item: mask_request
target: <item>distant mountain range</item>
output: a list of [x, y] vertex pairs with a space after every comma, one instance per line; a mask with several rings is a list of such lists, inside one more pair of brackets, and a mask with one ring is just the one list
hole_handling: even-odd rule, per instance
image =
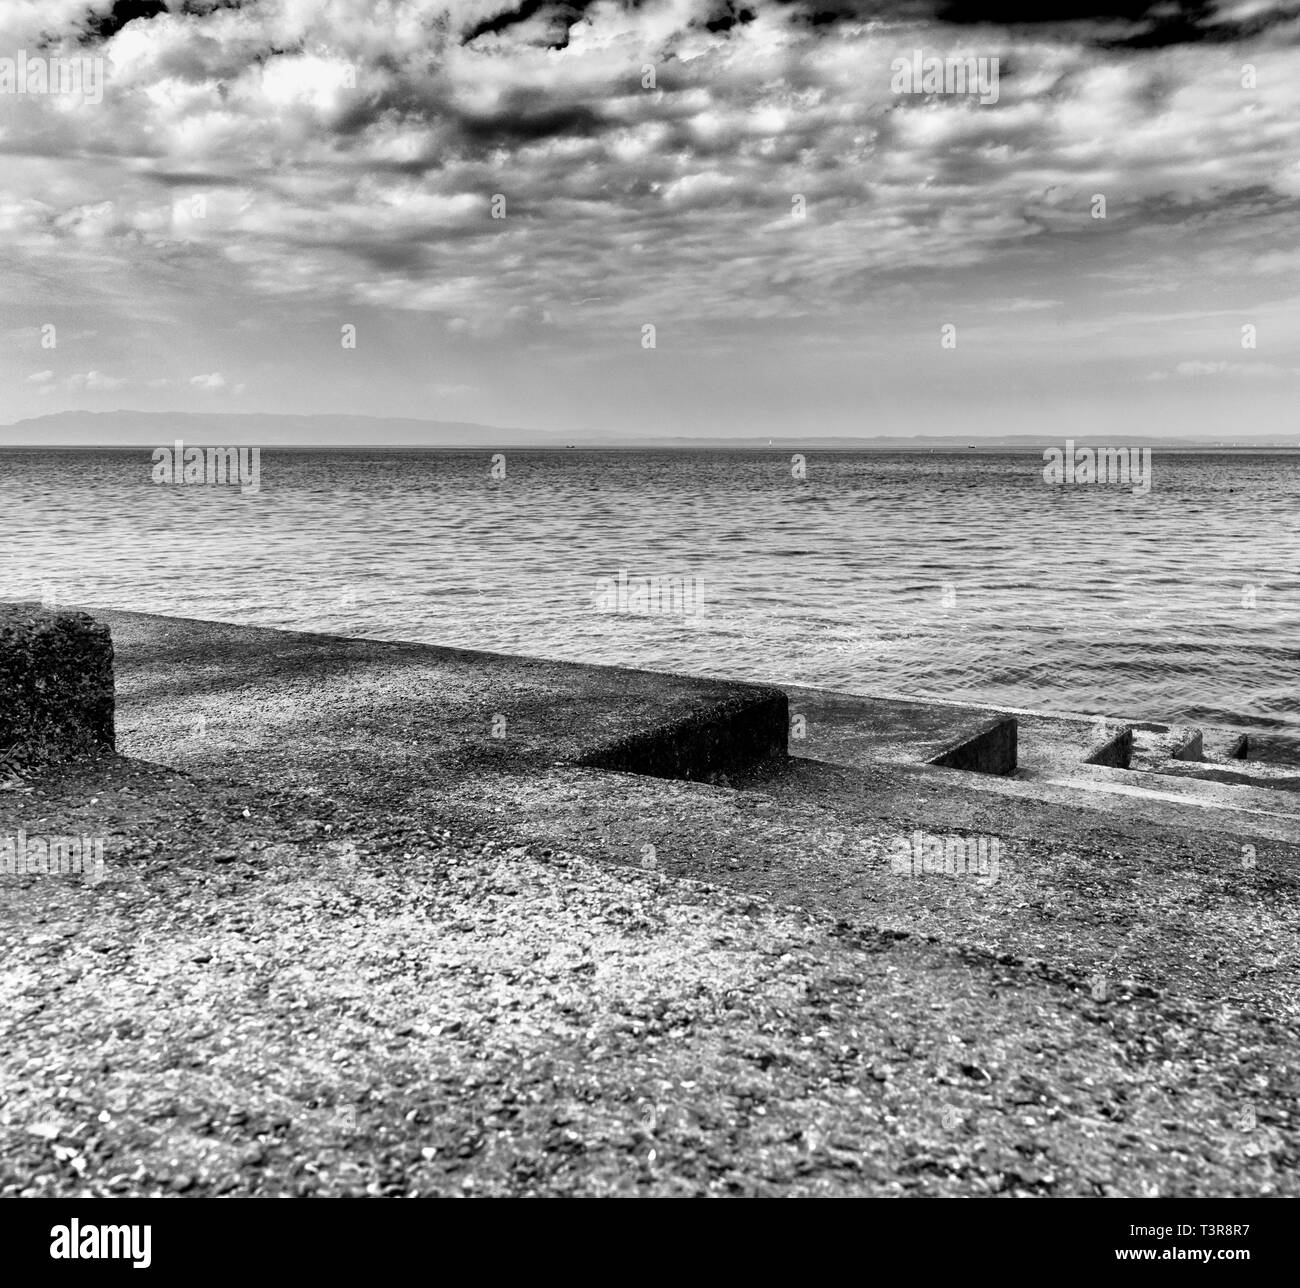
[[[178, 438], [194, 446], [234, 446], [379, 449], [383, 447], [498, 450], [506, 448], [634, 448], [763, 450], [1004, 451], [1042, 452], [1047, 447], [1063, 445], [1066, 436], [1024, 435], [972, 438], [965, 436], [751, 436], [697, 438], [665, 435], [615, 436], [500, 427], [474, 423], [353, 415], [286, 415], [266, 413], [168, 413], [119, 410], [108, 412], [67, 411], [22, 420], [0, 427], [0, 447], [17, 446], [151, 448], [170, 445]], [[1077, 446], [1149, 446], [1166, 450], [1269, 447], [1300, 448], [1300, 434], [1255, 435], [1252, 439], [1224, 439], [1146, 435], [1098, 435], [1074, 438]]]

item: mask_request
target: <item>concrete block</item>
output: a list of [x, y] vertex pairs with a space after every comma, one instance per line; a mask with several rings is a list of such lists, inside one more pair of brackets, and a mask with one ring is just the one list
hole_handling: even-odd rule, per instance
[[788, 701], [784, 692], [755, 687], [742, 690], [731, 700], [715, 704], [672, 723], [661, 725], [601, 747], [577, 762], [585, 766], [668, 778], [705, 781], [773, 759], [786, 757], [789, 720]]
[[1133, 752], [1134, 734], [1132, 726], [1126, 726], [1101, 738], [1090, 747], [1081, 763], [1124, 769], [1130, 768]]
[[1004, 776], [1013, 775], [1017, 767], [1018, 724], [1014, 717], [1002, 717], [989, 722], [985, 728], [947, 748], [929, 762], [934, 765], [978, 773]]
[[0, 604], [0, 750], [22, 760], [42, 760], [114, 748], [114, 694], [113, 647], [109, 628], [83, 612], [46, 610], [35, 604]]

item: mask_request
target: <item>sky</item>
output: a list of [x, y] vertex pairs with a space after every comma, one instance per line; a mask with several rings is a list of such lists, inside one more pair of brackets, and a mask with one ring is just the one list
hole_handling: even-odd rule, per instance
[[[0, 7], [0, 369], [5, 422], [68, 409], [371, 414], [462, 421], [600, 435], [954, 435], [1159, 433], [1230, 439], [1289, 430], [1300, 402], [1300, 2], [1065, 0], [1045, 22], [1014, 0], [640, 0], [46, 0], [4, 0]], [[907, 92], [899, 67], [914, 59], [997, 59], [996, 94]], [[86, 69], [80, 93], [35, 92], [16, 70], [31, 58]]]

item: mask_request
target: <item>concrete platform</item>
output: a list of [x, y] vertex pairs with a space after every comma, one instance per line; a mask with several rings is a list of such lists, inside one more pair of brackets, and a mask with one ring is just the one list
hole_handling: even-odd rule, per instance
[[[1300, 866], [1300, 813], [1293, 794], [1087, 762], [1136, 726], [1125, 721], [791, 688], [789, 738], [781, 749], [787, 695], [760, 687], [405, 644], [389, 644], [107, 612], [117, 651], [119, 747], [123, 753], [229, 782], [264, 786], [389, 817], [438, 816], [471, 835], [562, 850], [587, 843], [596, 854], [679, 877], [703, 878], [771, 898], [902, 930], [935, 933], [994, 951], [1028, 952], [1064, 967], [1091, 969], [1110, 960], [1115, 947], [1096, 921], [1099, 907], [1126, 923], [1136, 902], [1156, 934], [1176, 934], [1178, 951], [1133, 956], [1149, 979], [1213, 993], [1241, 991], [1239, 963], [1222, 961], [1220, 937], [1207, 938], [1197, 966], [1186, 962], [1181, 903], [1166, 896], [1169, 881], [1194, 902], [1211, 902], [1245, 927], [1260, 909], [1237, 901], [1275, 881], [1288, 910]], [[890, 864], [896, 846], [917, 835], [998, 839], [1003, 868], [995, 888], [949, 881], [937, 908], [935, 879], [901, 879]], [[1118, 901], [1066, 899], [1052, 914], [1052, 934], [1043, 937], [1038, 909], [1081, 854], [1092, 854], [1098, 878], [1131, 872]], [[1008, 720], [1017, 724], [1024, 764], [994, 773], [931, 763]], [[1300, 973], [1275, 991], [1250, 988], [1260, 1005], [1295, 1010]], [[1166, 726], [1138, 730], [1149, 746]]]
[[[829, 763], [861, 766], [875, 763], [928, 764], [962, 758], [960, 752], [966, 750], [965, 765], [975, 772], [1003, 774], [1017, 769], [1016, 719], [981, 708], [926, 700], [837, 693], [787, 685], [792, 722], [789, 753]], [[1003, 738], [989, 737], [992, 731], [1011, 728]]]
[[[103, 833], [112, 838], [102, 889], [27, 876], [0, 909], [6, 943], [44, 946], [48, 923], [96, 927], [58, 940], [74, 985], [40, 1004], [35, 1028], [18, 987], [4, 1003], [2, 1040], [26, 1078], [2, 1087], [19, 1117], [69, 1111], [40, 1070], [73, 1066], [126, 1117], [147, 1106], [125, 1153], [142, 1167], [139, 1193], [181, 1168], [206, 1192], [291, 1193], [301, 1172], [246, 1173], [196, 1127], [248, 1072], [243, 1063], [219, 1084], [169, 1075], [170, 1051], [219, 1065], [236, 1051], [257, 1070], [253, 1121], [374, 1086], [373, 1132], [355, 1144], [293, 1129], [294, 1155], [373, 1170], [400, 1151], [400, 1185], [441, 1193], [467, 1180], [495, 1193], [1296, 1193], [1300, 850], [1294, 792], [1168, 773], [1087, 763], [1124, 734], [1158, 767], [1189, 740], [1128, 722], [795, 689], [784, 691], [622, 670], [113, 613], [119, 750], [34, 776], [26, 789], [0, 794], [0, 831]], [[1018, 760], [993, 773], [932, 763], [1014, 719]], [[538, 1110], [563, 1102], [581, 1150], [547, 1117], [524, 1115], [480, 1157], [475, 1121], [516, 1122], [509, 1107], [536, 1093]], [[645, 1104], [657, 1105], [654, 1166], [612, 1106]], [[29, 1145], [8, 1147], [0, 1120], [0, 1193], [22, 1183]], [[145, 1013], [168, 1034], [166, 1049], [115, 1035]], [[408, 1113], [457, 1125], [420, 1152]], [[661, 1013], [686, 1017], [650, 1046]], [[485, 1077], [495, 1089], [490, 1107], [469, 1103]], [[410, 1059], [384, 1055], [398, 1027]], [[1243, 1104], [1261, 1130], [1242, 1134]]]
[[445, 783], [484, 772], [521, 772], [553, 764], [586, 764], [688, 779], [706, 779], [785, 752], [788, 707], [783, 692], [752, 685], [446, 648], [228, 626], [185, 619], [101, 611], [118, 648], [117, 707], [123, 750], [189, 768], [231, 769], [254, 762], [259, 776], [284, 775], [301, 785], [315, 773], [321, 781], [355, 754], [374, 766], [401, 763], [404, 772]]

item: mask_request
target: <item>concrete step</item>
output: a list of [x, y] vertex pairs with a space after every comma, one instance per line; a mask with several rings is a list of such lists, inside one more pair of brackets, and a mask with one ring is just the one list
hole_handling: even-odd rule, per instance
[[900, 697], [846, 694], [798, 687], [787, 687], [791, 725], [788, 753], [806, 759], [858, 767], [874, 764], [922, 764], [939, 762], [978, 773], [997, 774], [1013, 772], [1017, 763], [1016, 720], [992, 709]]
[[1204, 733], [1203, 748], [1205, 761], [1220, 762], [1245, 760], [1249, 750], [1248, 735], [1227, 730], [1206, 729]]
[[1087, 792], [1094, 798], [1109, 796], [1129, 800], [1134, 808], [1141, 801], [1164, 801], [1200, 810], [1256, 815], [1300, 821], [1300, 803], [1291, 792], [1249, 783], [1215, 781], [1188, 773], [1117, 769], [1099, 765], [1080, 765], [1075, 771], [1050, 779], [1052, 785], [1076, 792]]
[[1223, 755], [1244, 749], [1244, 739], [1221, 729], [1205, 731], [1192, 726], [1072, 714], [1052, 714], [894, 695], [853, 695], [789, 688], [792, 719], [791, 756], [864, 773], [891, 766], [935, 773], [938, 790], [957, 788], [945, 771], [963, 771], [963, 788], [1088, 809], [1117, 818], [1158, 818], [1168, 825], [1211, 832], [1292, 841], [1300, 838], [1300, 768], [1239, 760], [1207, 761], [1206, 746]]
[[[1262, 793], [1254, 801], [1225, 793], [1247, 791], [1173, 778], [1164, 780], [1173, 790], [1144, 784], [1130, 772], [1102, 766], [1082, 766], [1076, 776], [1055, 781], [983, 777], [979, 787], [986, 793], [1069, 807], [1077, 811], [1115, 817], [1122, 827], [1138, 821], [1184, 831], [1300, 843], [1300, 812], [1272, 809], [1281, 793]], [[1213, 795], [1195, 792], [1195, 787], [1218, 787], [1221, 794]], [[1293, 797], [1282, 797], [1285, 808], [1293, 806]]]
[[1014, 769], [1019, 777], [1048, 778], [1074, 766], [1088, 763], [1153, 770], [1169, 760], [1199, 760], [1202, 755], [1202, 731], [1196, 728], [1069, 713], [1050, 713], [889, 694], [845, 694], [788, 686], [792, 722], [789, 754], [845, 765], [896, 763], [939, 764], [986, 773], [1007, 774]]
[[762, 772], [742, 785], [744, 792], [771, 796], [788, 808], [814, 805], [838, 816], [864, 812], [882, 817], [915, 820], [946, 818], [950, 827], [963, 826], [973, 831], [1030, 836], [1046, 844], [1069, 848], [1078, 836], [1108, 826], [1117, 837], [1130, 836], [1135, 825], [1168, 829], [1170, 836], [1223, 837], [1232, 849], [1241, 841], [1274, 841], [1300, 846], [1300, 810], [1293, 795], [1083, 764], [1058, 780], [970, 773], [928, 765], [844, 766], [822, 761], [794, 761], [789, 775]]
[[1300, 792], [1300, 767], [1260, 761], [1235, 760], [1223, 763], [1203, 762], [1168, 762], [1156, 771], [1163, 776], [1191, 779], [1290, 793]]
[[1201, 761], [1204, 757], [1204, 735], [1201, 729], [1189, 726], [1136, 723], [1131, 726], [1133, 735], [1132, 751], [1128, 768], [1138, 770], [1157, 770], [1171, 762], [1183, 763]]
[[1084, 715], [1055, 714], [893, 694], [851, 694], [787, 686], [792, 723], [789, 753], [802, 758], [858, 767], [877, 764], [934, 764], [986, 774], [1041, 775], [1088, 760], [1119, 764], [1127, 763], [1130, 725], [1124, 721]]

